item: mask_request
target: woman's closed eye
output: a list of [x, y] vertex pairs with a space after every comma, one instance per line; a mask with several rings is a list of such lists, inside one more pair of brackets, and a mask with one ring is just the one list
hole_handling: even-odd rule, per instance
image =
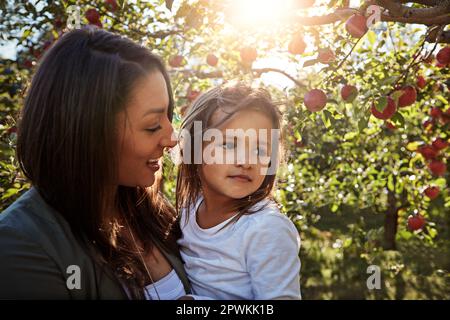
[[146, 128], [145, 130], [151, 133], [153, 133], [161, 129], [162, 128], [161, 125], [157, 125], [157, 126], [149, 128]]

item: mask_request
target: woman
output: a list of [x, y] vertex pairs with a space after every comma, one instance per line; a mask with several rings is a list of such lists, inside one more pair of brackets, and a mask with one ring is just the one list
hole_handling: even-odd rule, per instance
[[[17, 158], [24, 173], [34, 186], [0, 215], [0, 298], [115, 299], [138, 298], [175, 299], [189, 292], [189, 285], [180, 261], [176, 241], [180, 231], [175, 222], [175, 212], [158, 192], [147, 188], [156, 184], [161, 158], [165, 149], [173, 147], [176, 142], [171, 139], [173, 102], [169, 79], [162, 61], [146, 49], [127, 39], [102, 30], [88, 28], [70, 32], [62, 37], [46, 54], [33, 77], [22, 112], [17, 145]], [[158, 282], [170, 276], [174, 289], [158, 288]]]

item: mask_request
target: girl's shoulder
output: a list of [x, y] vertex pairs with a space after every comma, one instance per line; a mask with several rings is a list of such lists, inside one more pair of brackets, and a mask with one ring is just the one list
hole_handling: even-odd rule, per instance
[[277, 203], [270, 199], [264, 199], [251, 207], [249, 213], [242, 216], [251, 223], [249, 224], [256, 228], [265, 226], [270, 227], [284, 226], [289, 228], [295, 231], [295, 227], [292, 221], [284, 214], [280, 210]]
[[248, 215], [244, 215], [245, 223], [243, 220], [243, 225], [245, 225], [245, 234], [242, 242], [248, 244], [251, 248], [256, 243], [264, 244], [265, 247], [270, 243], [277, 243], [278, 248], [287, 247], [299, 250], [301, 241], [298, 230], [290, 218], [281, 212], [274, 201], [269, 200], [260, 206], [259, 205], [259, 210]]
[[185, 207], [181, 208], [180, 213], [180, 218], [191, 217], [189, 216], [195, 215], [196, 212], [204, 197], [200, 196], [188, 207]]

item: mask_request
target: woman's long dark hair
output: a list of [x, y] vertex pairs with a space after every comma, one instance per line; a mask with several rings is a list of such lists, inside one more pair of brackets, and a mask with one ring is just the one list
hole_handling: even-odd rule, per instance
[[[142, 288], [149, 278], [130, 238], [120, 232], [120, 222], [128, 221], [133, 232], [147, 252], [157, 240], [163, 244], [167, 250], [176, 253], [176, 239], [178, 230], [174, 228], [175, 211], [159, 192], [157, 187], [145, 188], [120, 186], [115, 198], [111, 200], [110, 187], [117, 180], [118, 158], [117, 114], [124, 110], [131, 91], [139, 79], [151, 72], [161, 72], [166, 81], [169, 98], [168, 117], [172, 118], [173, 100], [169, 77], [161, 60], [146, 48], [118, 35], [91, 27], [72, 31], [64, 35], [44, 56], [34, 75], [26, 97], [20, 120], [17, 145], [17, 157], [22, 170], [46, 201], [66, 219], [77, 237], [95, 245], [97, 253], [96, 260], [109, 265], [115, 274], [128, 286], [134, 297], [142, 297]], [[115, 217], [105, 208], [111, 208], [111, 201], [120, 209], [122, 217]]]

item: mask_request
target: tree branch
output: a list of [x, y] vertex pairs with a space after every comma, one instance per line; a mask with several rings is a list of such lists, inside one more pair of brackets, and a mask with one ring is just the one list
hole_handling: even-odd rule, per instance
[[448, 14], [438, 16], [434, 17], [407, 17], [409, 18], [401, 17], [392, 17], [388, 15], [382, 15], [381, 17], [381, 21], [390, 22], [397, 22], [413, 24], [435, 25], [445, 25], [450, 24], [450, 15]]
[[411, 17], [420, 18], [429, 18], [439, 16], [450, 13], [450, 1], [446, 0], [440, 2], [439, 5], [429, 8], [414, 8], [407, 6], [405, 6], [400, 3], [396, 1], [388, 0], [377, 0], [376, 4], [388, 10], [389, 10], [389, 16], [394, 17], [400, 17], [407, 18]]
[[403, 4], [409, 3], [413, 3], [420, 4], [428, 6], [435, 6], [441, 2], [440, 0], [396, 0], [399, 2]]
[[194, 76], [200, 79], [217, 78], [222, 78], [223, 76], [223, 72], [219, 70], [211, 72], [203, 72], [195, 70], [189, 69], [185, 69], [181, 70], [169, 70], [169, 73], [180, 73], [189, 77]]
[[252, 71], [257, 73], [259, 77], [262, 73], [272, 72], [276, 72], [282, 74], [288, 78], [292, 81], [298, 86], [301, 87], [305, 87], [306, 85], [296, 79], [287, 73], [281, 70], [274, 68], [262, 68], [258, 69], [252, 69]]
[[446, 31], [442, 32], [441, 36], [438, 39], [437, 33], [437, 29], [436, 31], [429, 34], [426, 39], [427, 42], [433, 43], [437, 42], [438, 43], [450, 43], [450, 31]]
[[338, 21], [345, 20], [351, 16], [352, 15], [359, 12], [359, 10], [354, 8], [346, 8], [344, 9], [336, 9], [334, 13], [329, 14], [322, 16], [300, 17], [298, 19], [301, 24], [307, 26], [321, 25], [330, 24], [334, 23]]
[[[450, 8], [445, 11], [438, 11], [438, 15], [434, 10], [432, 15], [428, 16], [430, 11], [419, 12], [415, 11], [414, 15], [405, 17], [406, 16], [393, 16], [386, 14], [381, 14], [381, 21], [392, 22], [397, 22], [415, 24], [433, 25], [436, 24], [445, 25], [450, 24]], [[333, 13], [322, 16], [302, 17], [298, 17], [298, 21], [303, 25], [308, 26], [323, 25], [335, 23], [335, 22], [348, 19], [352, 15], [359, 12], [359, 10], [354, 8], [347, 8], [345, 9], [338, 9]], [[427, 10], [430, 8], [423, 8], [421, 9], [413, 9], [416, 10]], [[435, 7], [430, 9], [435, 10]]]

